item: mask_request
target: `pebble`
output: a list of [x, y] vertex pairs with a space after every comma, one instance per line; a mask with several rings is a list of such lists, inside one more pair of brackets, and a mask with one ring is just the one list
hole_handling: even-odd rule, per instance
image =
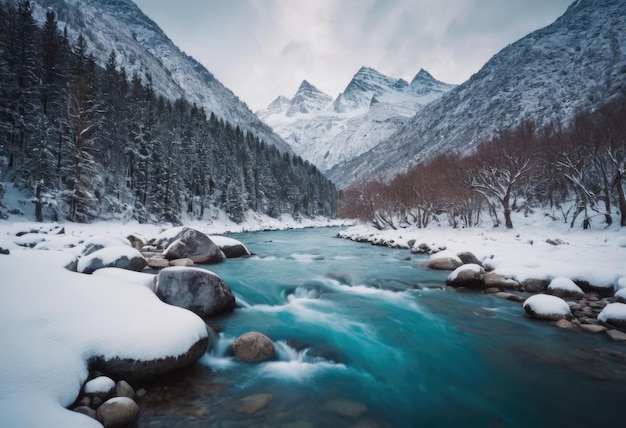
[[606, 334], [609, 339], [615, 342], [622, 342], [626, 341], [626, 333], [622, 332], [618, 330], [610, 329], [611, 330], [606, 330]]
[[603, 332], [607, 330], [607, 328], [601, 325], [593, 324], [582, 324], [581, 323], [580, 328], [582, 331], [590, 333], [595, 334]]
[[562, 328], [573, 328], [573, 323], [566, 319], [561, 319], [557, 321], [556, 320], [555, 324], [557, 327]]

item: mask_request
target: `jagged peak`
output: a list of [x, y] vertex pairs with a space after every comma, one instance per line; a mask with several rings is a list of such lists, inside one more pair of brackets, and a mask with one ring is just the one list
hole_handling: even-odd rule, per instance
[[429, 81], [433, 82], [437, 80], [429, 73], [429, 72], [422, 68], [420, 68], [420, 69], [411, 82], [412, 85], [414, 82], [423, 81]]
[[301, 94], [307, 94], [316, 93], [326, 95], [323, 91], [320, 90], [315, 86], [310, 83], [305, 79], [301, 83], [297, 91], [296, 90], [296, 95]]

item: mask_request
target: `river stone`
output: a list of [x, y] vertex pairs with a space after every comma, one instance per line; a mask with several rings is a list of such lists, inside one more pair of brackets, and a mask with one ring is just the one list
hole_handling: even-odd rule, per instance
[[482, 265], [482, 264], [475, 255], [471, 252], [467, 251], [462, 251], [464, 252], [457, 253], [457, 255], [461, 260], [463, 264], [474, 264], [483, 266]]
[[194, 229], [185, 227], [174, 238], [163, 252], [163, 256], [169, 260], [189, 258], [196, 264], [204, 264], [223, 262], [226, 258], [222, 250], [206, 235]]
[[497, 297], [502, 299], [511, 301], [521, 303], [525, 302], [526, 298], [512, 293], [506, 292], [499, 292], [495, 294], [496, 296]]
[[588, 281], [578, 280], [574, 279], [574, 283], [581, 288], [584, 293], [597, 293], [600, 297], [604, 298], [613, 296], [614, 292], [614, 288], [613, 284], [609, 284], [605, 286], [600, 286], [589, 283]]
[[530, 279], [523, 280], [521, 284], [523, 290], [530, 293], [542, 293], [547, 290], [548, 285], [548, 281], [539, 279], [528, 278]]
[[136, 422], [139, 416], [139, 406], [131, 399], [127, 397], [115, 397], [104, 402], [96, 411], [96, 418], [105, 428], [126, 427]]
[[438, 270], [450, 270], [452, 271], [464, 264], [459, 257], [451, 251], [447, 250], [444, 250], [431, 255], [429, 259], [428, 268]]
[[612, 341], [617, 342], [626, 342], [626, 333], [623, 332], [618, 330], [612, 329], [607, 329], [605, 333], [608, 338]]
[[338, 399], [329, 401], [325, 404], [325, 408], [333, 412], [342, 416], [355, 419], [360, 417], [367, 411], [367, 407], [360, 403], [354, 401], [348, 400], [342, 400]]
[[142, 238], [135, 234], [131, 234], [125, 238], [130, 242], [130, 243], [132, 247], [138, 250], [142, 250], [142, 249], [146, 244], [144, 240]]
[[497, 274], [493, 272], [485, 273], [483, 278], [485, 287], [488, 288], [492, 287], [496, 287], [500, 289], [512, 289], [516, 290], [520, 288], [520, 284], [516, 280], [507, 278], [501, 275]]
[[86, 274], [90, 274], [99, 269], [107, 267], [113, 267], [136, 271], [142, 271], [146, 265], [146, 261], [140, 252], [127, 245], [121, 245], [117, 246], [105, 247], [80, 258], [77, 265], [77, 271]]
[[235, 306], [235, 298], [231, 290], [218, 275], [205, 269], [188, 267], [169, 267], [160, 271], [157, 277], [157, 296], [166, 303], [190, 310], [203, 318], [219, 313], [233, 310]]
[[181, 259], [176, 259], [172, 260], [169, 262], [169, 266], [173, 266], [184, 267], [193, 266], [194, 264], [193, 260], [189, 258], [183, 258]]
[[239, 243], [240, 244], [229, 245], [225, 245], [221, 247], [221, 251], [222, 250], [226, 258], [230, 259], [233, 258], [237, 258], [241, 257], [250, 256], [251, 254], [249, 250], [243, 244]]
[[85, 396], [93, 400], [93, 398], [98, 397], [102, 399], [106, 399], [112, 395], [116, 385], [115, 381], [110, 378], [106, 376], [99, 376], [86, 382], [83, 389]]
[[193, 363], [203, 356], [208, 346], [209, 337], [204, 337], [198, 341], [185, 352], [178, 356], [173, 356], [152, 360], [142, 360], [114, 358], [110, 359], [106, 359], [102, 357], [98, 357], [90, 359], [90, 368], [107, 374], [115, 378], [126, 379], [130, 381], [141, 381], [150, 379], [185, 367]]
[[115, 392], [116, 396], [121, 397], [127, 397], [133, 399], [134, 399], [135, 395], [135, 391], [134, 390], [130, 384], [124, 380], [119, 380], [121, 381], [118, 381], [115, 388]]
[[273, 398], [272, 394], [263, 393], [259, 394], [256, 394], [245, 397], [240, 401], [240, 405], [236, 409], [236, 411], [243, 414], [250, 415], [254, 414], [266, 408], [269, 404]]
[[561, 319], [557, 321], [556, 321], [555, 325], [560, 328], [566, 329], [571, 328], [573, 328], [573, 323], [566, 319]]
[[571, 318], [571, 311], [569, 305], [562, 299], [555, 296], [544, 294], [538, 294], [530, 297], [524, 302], [523, 307], [526, 313], [530, 317], [545, 320], [557, 321], [564, 318]]
[[579, 298], [584, 297], [584, 293], [571, 279], [564, 277], [557, 277], [552, 279], [549, 285], [548, 284], [547, 292], [553, 295], [563, 298]]
[[170, 266], [170, 261], [164, 258], [160, 257], [150, 257], [146, 259], [147, 266], [154, 269], [162, 269]]
[[484, 282], [483, 278], [486, 271], [479, 264], [465, 264], [455, 269], [448, 277], [446, 281], [446, 286], [459, 287], [465, 287], [475, 289], [480, 289], [484, 288]]
[[608, 329], [604, 326], [596, 324], [582, 324], [579, 326], [581, 330], [585, 332], [594, 334], [601, 333], [607, 330]]
[[626, 304], [622, 303], [612, 303], [607, 305], [599, 314], [597, 317], [598, 320], [610, 325], [618, 329], [622, 330], [626, 330]]
[[247, 362], [258, 362], [268, 360], [274, 358], [275, 354], [275, 348], [272, 340], [262, 333], [256, 332], [249, 332], [240, 336], [232, 343], [231, 348], [235, 356], [241, 360]]

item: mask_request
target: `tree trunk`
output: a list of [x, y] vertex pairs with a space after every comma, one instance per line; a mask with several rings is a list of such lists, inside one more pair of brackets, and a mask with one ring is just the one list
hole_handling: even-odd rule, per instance
[[39, 222], [43, 222], [42, 207], [43, 204], [41, 198], [41, 183], [38, 183], [36, 187], [35, 196], [35, 213], [36, 221]]
[[623, 174], [619, 173], [615, 176], [614, 185], [615, 186], [618, 194], [619, 207], [620, 211], [620, 226], [625, 228], [626, 224], [626, 198], [623, 187], [622, 182]]

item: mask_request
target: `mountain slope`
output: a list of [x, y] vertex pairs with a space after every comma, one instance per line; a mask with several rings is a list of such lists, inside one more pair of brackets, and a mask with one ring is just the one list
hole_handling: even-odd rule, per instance
[[512, 127], [530, 118], [541, 126], [556, 118], [566, 122], [578, 111], [594, 109], [626, 86], [626, 2], [619, 0], [578, 0], [571, 5], [563, 16], [550, 25], [532, 33], [499, 52], [477, 73], [468, 80], [418, 112], [403, 129], [358, 158], [332, 169], [327, 175], [341, 188], [356, 181], [376, 178], [387, 179], [399, 172], [444, 152], [468, 153], [480, 142], [494, 135], [500, 130]]
[[354, 76], [343, 92], [334, 99], [304, 80], [295, 95], [291, 100], [283, 96], [278, 97], [264, 110], [258, 111], [257, 115], [274, 129], [293, 149], [299, 155], [313, 163], [322, 170], [326, 170], [339, 163], [345, 162], [363, 153], [390, 136], [403, 126], [410, 117], [426, 104], [436, 99], [454, 86], [435, 80], [426, 70], [421, 70], [410, 84], [404, 80], [391, 78], [371, 68], [362, 67]]
[[155, 89], [170, 99], [174, 99], [184, 96], [186, 99], [245, 131], [253, 133], [267, 143], [275, 146], [282, 151], [291, 152], [290, 147], [266, 125], [257, 118], [244, 103], [225, 87], [203, 66], [191, 57], [180, 51], [158, 26], [150, 19], [130, 0], [32, 0], [35, 7], [35, 15], [41, 23], [45, 20], [45, 9], [52, 8], [57, 14], [61, 29], [67, 24], [68, 34], [75, 41], [81, 31], [88, 44], [89, 52], [94, 55], [98, 64], [104, 65], [112, 50], [116, 51], [118, 62], [124, 65], [129, 76], [136, 71], [143, 79], [147, 72], [151, 74]]

